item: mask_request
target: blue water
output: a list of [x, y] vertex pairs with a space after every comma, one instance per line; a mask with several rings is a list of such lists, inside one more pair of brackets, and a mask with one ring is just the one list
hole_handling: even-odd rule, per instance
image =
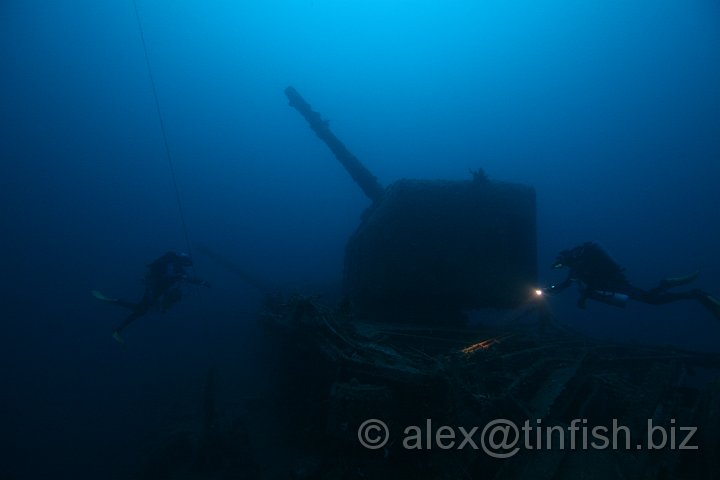
[[[369, 0], [137, 1], [189, 236], [280, 285], [301, 288], [336, 284], [341, 278], [344, 246], [370, 202], [287, 102], [282, 89], [291, 84], [329, 121], [332, 129], [385, 186], [400, 178], [469, 179], [469, 169], [483, 168], [492, 179], [531, 184], [537, 189], [540, 276], [543, 282], [561, 280], [548, 269], [557, 251], [590, 239], [602, 243], [626, 269], [632, 282], [649, 287], [662, 277], [700, 270], [699, 286], [720, 295], [720, 192], [720, 6], [711, 0], [560, 1]], [[168, 249], [187, 250], [132, 1], [4, 1], [0, 7], [0, 168], [2, 368], [0, 478], [129, 478], [162, 419], [197, 410], [208, 361], [218, 365], [224, 396], [252, 396], [263, 375], [254, 321], [262, 296], [205, 257], [196, 256], [197, 273], [211, 282], [212, 289], [196, 292], [167, 314], [148, 316], [134, 325], [124, 350], [109, 335], [123, 314], [92, 300], [91, 288], [133, 299], [141, 294], [144, 265]], [[720, 325], [694, 303], [653, 307], [634, 304], [623, 310], [596, 304], [577, 311], [573, 291], [551, 300], [557, 320], [594, 336], [718, 351]]]

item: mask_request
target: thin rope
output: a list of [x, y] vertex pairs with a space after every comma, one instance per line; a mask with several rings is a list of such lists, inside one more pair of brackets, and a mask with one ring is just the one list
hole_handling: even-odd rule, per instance
[[[192, 271], [195, 277], [198, 277], [197, 269], [194, 263], [194, 259], [192, 253], [192, 249], [179, 188], [177, 182], [174, 164], [170, 149], [164, 120], [160, 106], [156, 85], [150, 62], [147, 46], [140, 16], [136, 0], [133, 0], [133, 5], [144, 54], [145, 61], [151, 86], [155, 106], [158, 118], [166, 156], [170, 172], [184, 237], [188, 254], [193, 260]], [[203, 323], [205, 332], [205, 336], [209, 341], [210, 335], [210, 329], [209, 322], [206, 315], [204, 315], [205, 319]], [[199, 285], [195, 290], [197, 292], [201, 310], [205, 310], [203, 300]], [[208, 350], [209, 362], [213, 364], [213, 354]]]
[[[155, 106], [158, 118], [166, 156], [174, 189], [177, 205], [181, 222], [188, 255], [192, 258], [191, 244], [189, 238], [187, 225], [178, 185], [173, 161], [170, 149], [164, 120], [162, 114], [158, 97], [156, 85], [149, 58], [144, 32], [137, 5], [137, 1], [133, 0], [133, 4], [138, 27], [144, 54], [145, 61], [150, 81]], [[193, 264], [193, 271], [197, 273]]]

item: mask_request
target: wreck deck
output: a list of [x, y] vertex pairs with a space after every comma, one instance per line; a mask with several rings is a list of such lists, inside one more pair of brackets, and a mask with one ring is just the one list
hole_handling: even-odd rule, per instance
[[[306, 297], [293, 297], [276, 309], [261, 314], [261, 322], [292, 365], [293, 388], [310, 385], [314, 391], [303, 390], [313, 402], [323, 402], [324, 408], [313, 407], [307, 414], [304, 433], [313, 428], [316, 448], [307, 454], [320, 458], [323, 473], [316, 478], [345, 478], [348, 470], [361, 471], [373, 478], [396, 478], [400, 475], [418, 478], [578, 478], [711, 478], [720, 469], [718, 433], [720, 429], [720, 355], [653, 346], [599, 342], [547, 322], [453, 329], [355, 322], [350, 314], [333, 311]], [[495, 419], [507, 419], [521, 426], [527, 421], [566, 428], [576, 419], [586, 427], [624, 425], [634, 434], [632, 448], [521, 450], [510, 460], [500, 460], [475, 452], [425, 452], [422, 456], [404, 450], [399, 441], [392, 441], [380, 452], [366, 451], [358, 444], [357, 427], [367, 418], [382, 418], [392, 431], [404, 425], [418, 425], [430, 419], [438, 425], [484, 426]], [[635, 448], [635, 440], [646, 442], [648, 421], [654, 425], [699, 427], [693, 450], [662, 449], [658, 451]]]

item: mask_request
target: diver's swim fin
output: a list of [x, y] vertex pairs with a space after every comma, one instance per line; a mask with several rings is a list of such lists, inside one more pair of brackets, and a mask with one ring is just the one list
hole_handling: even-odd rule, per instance
[[98, 290], [92, 290], [91, 292], [94, 297], [99, 300], [104, 302], [113, 304], [122, 307], [132, 309], [136, 308], [138, 306], [134, 303], [123, 299], [111, 298], [107, 297]]
[[720, 320], [720, 300], [710, 295], [706, 295], [701, 301], [704, 306], [714, 315], [717, 320]]
[[114, 330], [112, 335], [114, 339], [118, 342], [123, 345], [125, 344], [125, 341], [118, 330]]
[[119, 301], [119, 299], [116, 299], [107, 297], [99, 291], [97, 290], [92, 290], [91, 292], [94, 297], [99, 300], [105, 302], [111, 303], [115, 303]]
[[672, 288], [688, 284], [694, 281], [699, 275], [699, 271], [696, 271], [688, 275], [676, 277], [672, 277], [666, 278], [661, 281], [661, 286], [666, 289]]

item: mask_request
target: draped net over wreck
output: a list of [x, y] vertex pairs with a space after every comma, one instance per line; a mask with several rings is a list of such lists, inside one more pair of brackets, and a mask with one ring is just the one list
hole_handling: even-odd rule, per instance
[[[720, 382], [720, 356], [670, 348], [597, 342], [547, 322], [509, 322], [500, 327], [451, 328], [358, 322], [349, 312], [327, 308], [312, 298], [294, 296], [261, 314], [261, 324], [271, 334], [282, 360], [279, 396], [292, 395], [290, 406], [284, 413], [293, 426], [290, 433], [302, 460], [288, 468], [298, 478], [337, 479], [357, 478], [488, 479], [715, 479], [720, 471]], [[497, 453], [515, 453], [497, 459], [482, 448], [481, 429], [501, 418], [519, 427], [517, 448], [493, 450]], [[467, 431], [479, 427], [465, 448], [427, 448], [426, 434], [435, 439], [441, 425]], [[389, 427], [389, 439], [382, 449], [370, 450], [359, 445], [358, 430], [367, 419], [380, 419]], [[409, 448], [402, 443], [407, 426], [419, 426], [423, 431], [421, 448]], [[606, 428], [607, 445], [592, 434], [595, 427]], [[535, 427], [529, 440], [523, 436], [522, 426]], [[578, 428], [571, 444], [572, 425]], [[542, 319], [547, 312], [534, 311]], [[455, 446], [464, 438], [458, 433]], [[688, 439], [689, 429], [698, 428]]]

